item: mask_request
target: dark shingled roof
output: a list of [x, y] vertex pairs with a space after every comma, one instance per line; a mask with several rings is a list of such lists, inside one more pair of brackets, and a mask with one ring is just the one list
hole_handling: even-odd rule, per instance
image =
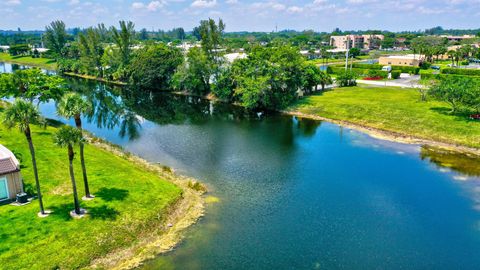
[[11, 158], [3, 158], [5, 159], [0, 159], [0, 175], [6, 174], [18, 171], [18, 169], [14, 162]]

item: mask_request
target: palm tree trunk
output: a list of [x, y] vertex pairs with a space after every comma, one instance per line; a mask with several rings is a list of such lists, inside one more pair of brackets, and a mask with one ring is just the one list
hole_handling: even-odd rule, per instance
[[44, 209], [42, 196], [40, 186], [36, 161], [35, 154], [35, 152], [31, 135], [30, 127], [28, 125], [27, 127], [24, 133], [25, 133], [29, 146], [30, 154], [31, 152], [32, 163], [34, 174], [36, 185], [38, 200], [39, 201], [40, 213], [45, 216], [45, 211]]
[[[83, 178], [84, 182], [85, 193], [87, 198], [90, 198], [91, 196], [88, 183], [88, 180], [86, 168], [84, 154], [84, 146], [83, 142], [80, 142], [80, 157], [82, 169]], [[76, 126], [82, 133], [82, 138], [83, 136], [82, 125], [80, 116], [76, 116], [75, 119]]]
[[78, 215], [80, 215], [81, 214], [78, 197], [77, 191], [75, 178], [74, 174], [73, 163], [74, 152], [73, 151], [73, 146], [71, 145], [68, 146], [69, 164], [69, 169], [72, 185], [74, 200], [75, 213]]

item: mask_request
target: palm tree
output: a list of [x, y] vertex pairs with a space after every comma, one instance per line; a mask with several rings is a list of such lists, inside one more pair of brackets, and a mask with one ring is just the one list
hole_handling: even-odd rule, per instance
[[17, 99], [14, 103], [5, 110], [4, 117], [4, 124], [9, 128], [17, 126], [25, 135], [29, 146], [30, 154], [31, 152], [32, 163], [36, 185], [38, 200], [39, 198], [40, 213], [42, 216], [46, 216], [46, 213], [44, 209], [38, 174], [34, 147], [32, 139], [31, 134], [30, 124], [43, 124], [44, 120], [41, 116], [37, 108], [31, 103], [27, 101], [21, 99]]
[[[70, 118], [74, 118], [76, 126], [83, 138], [82, 125], [81, 115], [89, 114], [92, 110], [92, 104], [86, 100], [80, 95], [76, 93], [67, 93], [57, 104], [57, 112], [59, 115], [68, 119]], [[79, 143], [80, 147], [80, 156], [83, 176], [85, 191], [85, 198], [94, 198], [90, 193], [86, 168], [84, 154], [84, 145], [83, 141]]]
[[54, 136], [54, 142], [57, 146], [62, 147], [67, 147], [68, 151], [69, 165], [69, 169], [72, 186], [74, 199], [74, 207], [75, 207], [74, 211], [76, 215], [81, 215], [85, 213], [85, 210], [81, 209], [80, 208], [77, 191], [75, 178], [73, 166], [73, 161], [75, 153], [74, 154], [73, 146], [79, 144], [83, 144], [83, 139], [82, 134], [80, 130], [69, 126], [63, 126], [58, 130]]
[[319, 75], [320, 75], [320, 83], [322, 86], [322, 91], [324, 91], [326, 85], [334, 83], [330, 75], [326, 72], [321, 71]]

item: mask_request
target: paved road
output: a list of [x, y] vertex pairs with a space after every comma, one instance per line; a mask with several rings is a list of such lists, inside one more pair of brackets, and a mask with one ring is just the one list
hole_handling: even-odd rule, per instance
[[359, 80], [357, 80], [357, 83], [362, 84], [374, 85], [381, 86], [390, 86], [406, 88], [420, 88], [424, 87], [423, 85], [419, 84], [420, 76], [416, 75], [402, 74], [400, 78], [399, 79], [382, 81]]

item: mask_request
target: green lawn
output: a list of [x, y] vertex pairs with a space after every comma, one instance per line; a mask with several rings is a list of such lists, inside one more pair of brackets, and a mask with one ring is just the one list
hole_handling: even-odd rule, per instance
[[0, 62], [5, 62], [34, 66], [51, 70], [55, 70], [56, 68], [56, 64], [55, 60], [51, 59], [43, 58], [33, 58], [29, 56], [11, 56], [10, 54], [6, 53], [0, 53]]
[[[86, 146], [86, 161], [92, 193], [97, 196], [93, 201], [81, 202], [81, 206], [89, 211], [89, 216], [75, 221], [69, 215], [69, 211], [73, 209], [73, 199], [68, 171], [67, 149], [57, 148], [53, 143], [52, 136], [56, 129], [50, 126], [45, 130], [38, 127], [33, 127], [33, 140], [36, 148], [39, 173], [46, 208], [55, 211], [48, 218], [37, 218], [39, 209], [37, 199], [25, 206], [0, 205], [0, 269], [75, 269], [89, 264], [92, 259], [100, 257], [115, 249], [127, 246], [135, 242], [139, 236], [157, 233], [168, 208], [181, 197], [182, 190], [173, 184], [162, 179], [155, 173], [126, 159], [91, 145]], [[17, 153], [22, 162], [22, 172], [27, 189], [33, 189], [34, 181], [28, 148], [25, 136], [16, 130], [8, 131], [0, 124], [0, 143]], [[77, 182], [80, 196], [84, 194], [79, 158], [77, 155], [75, 161]]]
[[358, 86], [349, 88], [339, 88], [302, 99], [296, 104], [289, 108], [289, 110], [316, 115], [336, 120], [342, 120], [380, 129], [432, 140], [463, 145], [471, 147], [480, 148], [480, 122], [471, 120], [465, 114], [452, 115], [449, 108], [446, 104], [435, 101], [421, 102], [419, 93], [414, 89], [405, 89], [393, 87], [382, 87]]

